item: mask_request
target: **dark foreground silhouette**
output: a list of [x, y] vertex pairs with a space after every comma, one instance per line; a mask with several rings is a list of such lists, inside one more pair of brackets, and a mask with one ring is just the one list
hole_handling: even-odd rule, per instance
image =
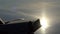
[[[1, 20], [0, 23], [0, 34], [34, 34], [34, 33], [37, 29], [41, 27], [40, 22], [40, 20], [38, 19], [35, 21], [29, 21], [18, 23], [6, 24], [2, 24]], [[7, 23], [9, 23], [8, 21]]]

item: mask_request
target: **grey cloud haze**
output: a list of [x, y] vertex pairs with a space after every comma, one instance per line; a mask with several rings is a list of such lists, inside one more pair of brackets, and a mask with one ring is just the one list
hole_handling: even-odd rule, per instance
[[[15, 19], [15, 18], [29, 18], [30, 19], [31, 18], [32, 19], [32, 17], [36, 17], [37, 16], [37, 17], [42, 17], [42, 14], [44, 12], [44, 14], [50, 20], [50, 24], [49, 25], [51, 25], [48, 29], [46, 34], [49, 34], [50, 33], [50, 34], [60, 34], [60, 32], [59, 31], [60, 31], [59, 26], [60, 26], [60, 0], [0, 0], [0, 17], [4, 19], [7, 19], [7, 20]], [[38, 31], [35, 34], [40, 34], [41, 32], [38, 32]], [[54, 24], [54, 23], [56, 23]], [[41, 31], [39, 30], [39, 31]], [[57, 30], [55, 31], [55, 30]], [[58, 30], [59, 30], [59, 31]], [[52, 33], [53, 32], [53, 33]]]

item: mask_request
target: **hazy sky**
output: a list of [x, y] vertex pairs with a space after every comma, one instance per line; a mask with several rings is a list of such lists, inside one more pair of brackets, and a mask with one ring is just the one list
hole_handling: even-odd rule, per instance
[[[59, 31], [60, 31], [59, 26], [60, 26], [60, 0], [0, 0], [0, 17], [9, 20], [9, 19], [14, 19], [14, 18], [27, 18], [28, 17], [28, 18], [32, 18], [32, 17], [42, 17], [43, 15], [44, 14], [50, 20], [50, 24], [49, 25], [52, 25], [50, 28], [48, 28], [48, 30], [47, 30], [47, 34], [59, 34]], [[38, 34], [40, 34], [37, 32]], [[50, 30], [51, 29], [51, 30]], [[55, 31], [56, 30], [56, 31]], [[59, 30], [59, 31], [58, 30]], [[51, 31], [52, 31], [52, 32]]]

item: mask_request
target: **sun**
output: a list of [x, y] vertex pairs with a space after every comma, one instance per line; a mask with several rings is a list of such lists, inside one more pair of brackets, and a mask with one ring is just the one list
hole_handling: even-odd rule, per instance
[[47, 19], [44, 17], [42, 17], [40, 21], [43, 29], [45, 29], [47, 26]]

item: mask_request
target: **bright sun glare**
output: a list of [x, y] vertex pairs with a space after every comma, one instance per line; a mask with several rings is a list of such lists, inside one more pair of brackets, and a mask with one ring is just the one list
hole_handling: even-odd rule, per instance
[[45, 30], [47, 26], [47, 19], [44, 17], [41, 18], [41, 23], [43, 30]]

